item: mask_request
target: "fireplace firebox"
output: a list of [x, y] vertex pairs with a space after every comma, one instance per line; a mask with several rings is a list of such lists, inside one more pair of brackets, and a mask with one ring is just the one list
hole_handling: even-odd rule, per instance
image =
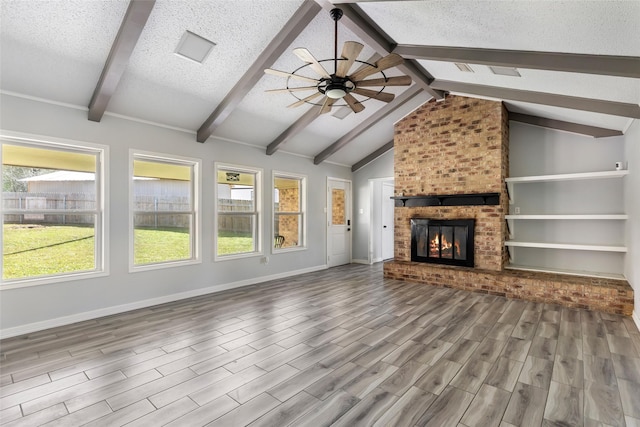
[[474, 267], [474, 229], [475, 219], [469, 219], [440, 220], [420, 218], [412, 218], [411, 223], [411, 260], [415, 262], [421, 262], [460, 266]]

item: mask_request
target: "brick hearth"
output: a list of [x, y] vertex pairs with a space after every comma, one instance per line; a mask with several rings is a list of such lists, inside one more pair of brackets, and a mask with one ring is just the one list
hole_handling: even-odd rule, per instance
[[[509, 171], [508, 154], [509, 140], [508, 113], [501, 102], [453, 96], [448, 96], [443, 102], [430, 101], [396, 124], [394, 142], [395, 196], [408, 196], [481, 193], [500, 193], [500, 204], [496, 206], [457, 206], [395, 207], [395, 233], [394, 260], [384, 264], [385, 277], [469, 290], [541, 302], [547, 302], [628, 315], [633, 312], [633, 290], [625, 280], [598, 279], [587, 277], [509, 270], [503, 269], [509, 260], [504, 244], [507, 233], [504, 215], [508, 212], [508, 197], [504, 183]], [[442, 266], [411, 262], [411, 218], [452, 219], [476, 219], [474, 251], [476, 268]]]

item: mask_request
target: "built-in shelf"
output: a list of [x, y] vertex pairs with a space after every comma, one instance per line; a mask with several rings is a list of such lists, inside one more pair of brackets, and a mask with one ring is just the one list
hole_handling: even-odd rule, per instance
[[608, 179], [621, 178], [629, 174], [629, 170], [615, 170], [613, 171], [587, 172], [582, 173], [560, 174], [549, 175], [529, 176], [513, 177], [505, 178], [505, 182], [507, 186], [507, 190], [509, 198], [509, 204], [513, 204], [514, 184], [525, 183], [547, 182], [560, 181], [591, 180], [589, 179]]
[[627, 252], [627, 248], [623, 246], [597, 245], [574, 244], [568, 243], [533, 242], [512, 240], [505, 241], [505, 246], [512, 247], [542, 248], [549, 249], [581, 250], [586, 251], [615, 252], [620, 252], [622, 253]]
[[629, 215], [623, 214], [581, 214], [575, 215], [571, 214], [567, 215], [549, 214], [538, 214], [530, 215], [526, 214], [522, 215], [505, 215], [505, 218], [511, 220], [627, 220]]
[[543, 267], [537, 267], [513, 264], [508, 264], [510, 265], [505, 266], [505, 269], [526, 271], [539, 272], [562, 274], [569, 275], [591, 277], [613, 279], [622, 280], [626, 280], [623, 274], [610, 273], [583, 271], [560, 269], [551, 268]]
[[542, 182], [557, 181], [581, 180], [594, 179], [620, 178], [629, 174], [629, 170], [616, 170], [612, 171], [590, 172], [582, 173], [562, 174], [531, 176], [513, 177], [505, 178], [505, 182], [510, 183]]
[[[541, 214], [521, 214], [517, 208], [519, 214], [505, 215], [510, 240], [505, 241], [505, 246], [509, 254], [511, 264], [507, 268], [533, 271], [550, 272], [562, 274], [572, 274], [584, 276], [616, 278], [620, 279], [624, 277], [620, 274], [600, 273], [557, 269], [553, 267], [526, 267], [527, 251], [516, 257], [517, 247], [577, 251], [591, 251], [604, 253], [596, 256], [604, 256], [605, 253], [622, 255], [627, 252], [627, 248], [621, 245], [605, 244], [596, 245], [590, 244], [538, 242], [517, 240], [516, 227], [528, 228], [534, 226], [530, 223], [517, 222], [522, 220], [549, 221], [536, 226], [545, 227], [553, 221], [582, 221], [586, 220], [607, 221], [619, 221], [620, 227], [624, 227], [624, 221], [628, 219], [628, 215], [622, 214], [557, 214], [553, 213]], [[515, 191], [520, 184], [572, 181], [615, 179], [621, 179], [629, 174], [629, 170], [611, 170], [607, 171], [515, 177], [504, 178], [510, 205], [514, 204]], [[561, 187], [551, 187], [543, 189], [550, 194], [560, 191]], [[597, 205], [593, 205], [588, 210], [597, 212]], [[597, 203], [597, 195], [594, 195], [594, 203]], [[608, 224], [606, 225], [618, 227], [619, 225]], [[522, 260], [515, 261], [521, 256]], [[591, 225], [588, 221], [585, 225]]]

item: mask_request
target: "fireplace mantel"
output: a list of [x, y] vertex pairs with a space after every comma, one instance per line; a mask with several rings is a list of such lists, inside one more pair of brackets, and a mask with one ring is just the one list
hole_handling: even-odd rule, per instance
[[395, 207], [414, 207], [437, 206], [471, 206], [496, 205], [500, 205], [500, 193], [474, 193], [470, 194], [436, 195], [399, 196], [391, 197], [395, 202]]

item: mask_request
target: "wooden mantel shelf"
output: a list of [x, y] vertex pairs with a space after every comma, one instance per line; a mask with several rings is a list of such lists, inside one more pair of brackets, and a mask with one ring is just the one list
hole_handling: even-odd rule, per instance
[[436, 206], [471, 206], [494, 205], [499, 205], [500, 201], [500, 193], [475, 193], [473, 194], [434, 195], [400, 196], [391, 197], [395, 202], [395, 207], [413, 207]]

